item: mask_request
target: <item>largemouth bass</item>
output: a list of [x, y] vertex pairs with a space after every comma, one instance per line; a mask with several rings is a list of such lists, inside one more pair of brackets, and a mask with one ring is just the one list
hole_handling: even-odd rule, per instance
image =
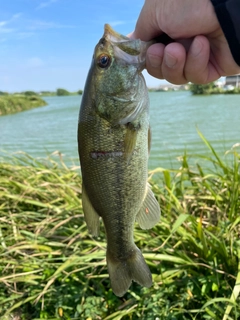
[[148, 92], [142, 72], [145, 66], [145, 59], [146, 51], [151, 43], [130, 39], [113, 31], [109, 25], [105, 25], [104, 35], [96, 46], [85, 86], [80, 109], [78, 132], [78, 142], [82, 176], [82, 202], [85, 219], [89, 232], [94, 236], [99, 235], [99, 217], [103, 219], [107, 240], [107, 264], [113, 292], [118, 296], [124, 295], [130, 286], [133, 280], [143, 286], [148, 287], [152, 286], [152, 277], [149, 269], [140, 251], [134, 242], [134, 222], [138, 222], [141, 228], [148, 229], [154, 226], [160, 220], [160, 210], [159, 205], [147, 182], [148, 174], [148, 159], [151, 137], [149, 125], [149, 101]]

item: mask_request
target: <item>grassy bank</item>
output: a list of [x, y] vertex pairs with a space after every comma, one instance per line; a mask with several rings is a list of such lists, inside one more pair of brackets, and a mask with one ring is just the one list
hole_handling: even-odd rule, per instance
[[[180, 170], [172, 171], [159, 168], [151, 172], [149, 177], [154, 192], [161, 205], [162, 217], [158, 225], [151, 230], [140, 230], [136, 224], [135, 233], [135, 242], [142, 251], [153, 274], [154, 284], [150, 289], [143, 288], [134, 283], [123, 298], [116, 297], [111, 290], [106, 266], [105, 255], [106, 244], [103, 228], [99, 238], [95, 239], [88, 235], [82, 212], [81, 195], [81, 179], [79, 175], [79, 168], [67, 168], [64, 164], [58, 165], [51, 159], [40, 161], [26, 156], [0, 162], [0, 319], [47, 319], [141, 319], [145, 320], [154, 319], [168, 320], [187, 319], [197, 319], [236, 320], [240, 318], [240, 302], [238, 297], [240, 289], [240, 242], [239, 238], [240, 226], [240, 186], [239, 167], [240, 155], [234, 149], [222, 160], [205, 140], [206, 145], [212, 152], [212, 157], [201, 157], [201, 161], [205, 159], [206, 167], [189, 168], [189, 156], [183, 155]], [[215, 168], [211, 172], [205, 168]]]
[[46, 103], [44, 100], [37, 96], [17, 95], [0, 95], [0, 116], [3, 115], [11, 114], [31, 109], [37, 107], [46, 105]]

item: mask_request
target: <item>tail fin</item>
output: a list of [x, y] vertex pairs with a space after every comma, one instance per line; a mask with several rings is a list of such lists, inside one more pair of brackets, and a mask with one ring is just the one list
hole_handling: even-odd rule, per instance
[[152, 276], [150, 271], [144, 259], [140, 250], [134, 245], [133, 251], [131, 249], [131, 255], [128, 254], [126, 260], [121, 259], [121, 260], [111, 256], [110, 252], [107, 251], [107, 261], [109, 274], [111, 282], [112, 289], [115, 294], [120, 297], [126, 293], [130, 286], [133, 280], [139, 284], [145, 287], [150, 287], [152, 284]]

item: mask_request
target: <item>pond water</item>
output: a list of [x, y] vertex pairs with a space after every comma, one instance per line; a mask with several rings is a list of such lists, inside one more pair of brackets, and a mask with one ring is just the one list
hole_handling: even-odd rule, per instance
[[[208, 150], [197, 133], [197, 127], [218, 152], [222, 154], [236, 143], [240, 143], [240, 102], [239, 95], [228, 95], [194, 96], [188, 91], [178, 91], [174, 92], [150, 92], [150, 119], [152, 131], [152, 144], [149, 165], [150, 170], [157, 167], [175, 168], [179, 166], [178, 157], [185, 153], [186, 149], [189, 154], [207, 154]], [[77, 127], [79, 108], [81, 96], [66, 96], [62, 97], [44, 97], [49, 105], [20, 113], [0, 117], [0, 153], [2, 157], [7, 152], [14, 153], [18, 151], [24, 151], [35, 157], [45, 157], [57, 150], [63, 154], [63, 158], [67, 165], [79, 165], [77, 149]]]

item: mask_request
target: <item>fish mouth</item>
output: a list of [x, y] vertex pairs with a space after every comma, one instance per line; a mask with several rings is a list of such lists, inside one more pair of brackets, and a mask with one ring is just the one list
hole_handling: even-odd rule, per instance
[[114, 53], [116, 58], [121, 60], [130, 65], [136, 65], [141, 72], [145, 68], [146, 56], [147, 49], [156, 41], [150, 41], [146, 42], [139, 39], [131, 39], [123, 35], [116, 32], [112, 28], [109, 24], [105, 24], [104, 28], [104, 32], [103, 39], [106, 41], [111, 43], [114, 49]]
[[129, 54], [134, 56], [138, 55], [142, 51], [142, 47], [141, 40], [139, 39], [134, 40], [127, 37], [123, 35], [118, 33], [114, 30], [112, 28], [109, 24], [105, 24], [104, 29], [104, 35], [103, 37], [108, 41], [114, 45], [118, 47], [123, 51]]

